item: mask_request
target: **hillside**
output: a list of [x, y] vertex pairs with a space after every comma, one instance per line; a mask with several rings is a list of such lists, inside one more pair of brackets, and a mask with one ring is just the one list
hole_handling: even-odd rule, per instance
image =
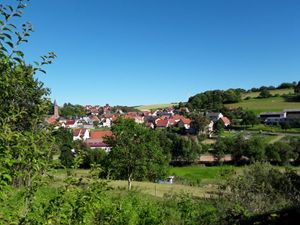
[[232, 104], [226, 104], [225, 106], [229, 108], [235, 108], [242, 107], [242, 108], [254, 111], [255, 113], [268, 112], [279, 112], [284, 110], [285, 109], [300, 109], [300, 102], [286, 102], [283, 97], [272, 97], [270, 98], [260, 99], [252, 98], [248, 100], [242, 100], [241, 102]]
[[[282, 89], [270, 90], [270, 93], [273, 95], [279, 95], [290, 94], [294, 93], [294, 90], [290, 88], [288, 89]], [[251, 93], [247, 93], [243, 94], [242, 98], [244, 99], [248, 97], [254, 98], [259, 96], [260, 92], [249, 92]]]
[[148, 110], [158, 109], [171, 107], [177, 104], [153, 104], [151, 105], [144, 105], [133, 107], [141, 111]]

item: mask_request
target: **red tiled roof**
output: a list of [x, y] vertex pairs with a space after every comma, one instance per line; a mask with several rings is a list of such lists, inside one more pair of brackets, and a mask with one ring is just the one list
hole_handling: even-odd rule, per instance
[[90, 147], [100, 148], [101, 147], [108, 147], [108, 145], [102, 141], [98, 139], [90, 139], [86, 140], [87, 145]]
[[75, 124], [75, 120], [67, 120], [66, 123], [66, 125], [74, 125]]
[[182, 118], [181, 120], [184, 124], [188, 124], [188, 126], [191, 122], [191, 120], [187, 118]]
[[177, 114], [176, 114], [171, 117], [171, 118], [176, 120], [185, 119], [185, 117], [181, 115]]
[[130, 116], [134, 116], [134, 117], [138, 115], [137, 112], [128, 112], [127, 115]]
[[97, 116], [93, 116], [90, 118], [92, 121], [96, 121], [99, 122], [100, 121], [98, 117]]
[[112, 131], [108, 130], [94, 130], [90, 132], [90, 135], [91, 139], [97, 139], [104, 140], [102, 139], [106, 136], [112, 136]]
[[173, 119], [169, 119], [169, 123], [173, 125], [175, 125], [179, 122], [177, 120]]
[[82, 129], [73, 129], [73, 136], [78, 136], [80, 134], [81, 130]]
[[84, 134], [86, 130], [87, 129], [81, 128], [77, 129], [73, 129], [73, 136], [84, 135]]
[[160, 117], [161, 120], [165, 120], [170, 118], [170, 115], [164, 115]]
[[156, 121], [156, 126], [159, 127], [167, 127], [169, 122], [167, 121], [169, 120], [165, 120], [159, 119]]
[[230, 125], [231, 122], [230, 121], [227, 117], [222, 117], [221, 119], [225, 125]]
[[52, 116], [47, 119], [48, 124], [55, 124], [57, 122], [55, 117]]

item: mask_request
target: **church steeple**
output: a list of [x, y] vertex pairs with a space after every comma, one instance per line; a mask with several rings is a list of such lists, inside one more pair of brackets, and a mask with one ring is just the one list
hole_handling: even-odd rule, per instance
[[54, 103], [54, 116], [56, 119], [59, 118], [59, 114], [58, 107], [56, 100], [55, 99], [53, 105]]

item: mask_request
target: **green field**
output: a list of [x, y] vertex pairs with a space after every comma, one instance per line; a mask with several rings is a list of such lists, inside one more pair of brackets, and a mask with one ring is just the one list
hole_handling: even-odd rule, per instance
[[[285, 95], [294, 93], [294, 90], [292, 89], [280, 89], [276, 90], [270, 90], [270, 93], [273, 95]], [[253, 98], [255, 98], [259, 96], [260, 92], [252, 92], [248, 93], [243, 94], [242, 99], [243, 97], [243, 99], [248, 97]]]
[[152, 110], [166, 108], [175, 106], [177, 104], [151, 104], [153, 105], [148, 105], [136, 106], [135, 108], [141, 111], [148, 110]]
[[175, 177], [175, 181], [176, 183], [176, 177], [180, 179], [177, 179], [177, 180], [190, 185], [194, 185], [203, 186], [208, 185], [210, 186], [216, 184], [221, 181], [225, 179], [227, 175], [232, 173], [233, 171], [237, 171], [236, 172], [240, 170], [240, 168], [231, 166], [216, 166], [210, 167], [198, 165], [194, 165], [196, 166], [178, 167], [174, 167], [170, 169], [170, 174], [174, 175]]
[[280, 112], [284, 110], [285, 109], [300, 109], [300, 102], [286, 102], [283, 97], [270, 97], [272, 98], [257, 99], [253, 98], [255, 99], [244, 100], [238, 103], [230, 104], [226, 104], [226, 107], [231, 108], [236, 108], [241, 107], [245, 109], [253, 111], [258, 114], [262, 112]]

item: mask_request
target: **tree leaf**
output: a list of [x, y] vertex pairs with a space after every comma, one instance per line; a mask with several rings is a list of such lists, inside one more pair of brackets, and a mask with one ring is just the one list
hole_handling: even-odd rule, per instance
[[24, 57], [24, 53], [21, 51], [14, 51], [14, 54], [15, 52], [18, 56], [23, 57]]
[[2, 33], [2, 35], [6, 37], [11, 40], [12, 40], [12, 39], [11, 35], [10, 35], [6, 33]]
[[15, 57], [13, 59], [18, 62], [18, 63], [23, 64], [23, 60], [21, 58]]
[[14, 46], [12, 42], [4, 42], [12, 48], [14, 48]]

